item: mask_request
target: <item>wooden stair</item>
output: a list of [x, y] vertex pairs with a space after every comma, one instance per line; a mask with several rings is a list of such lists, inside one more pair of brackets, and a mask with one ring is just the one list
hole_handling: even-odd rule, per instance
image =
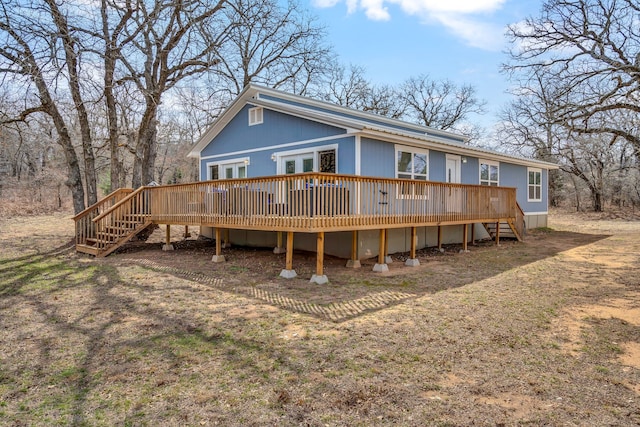
[[76, 216], [76, 251], [99, 257], [106, 256], [121, 247], [135, 236], [153, 224], [149, 215], [143, 212], [145, 205], [141, 201], [142, 188], [136, 191], [126, 190], [118, 190]]
[[[501, 239], [506, 238], [515, 239], [519, 241], [523, 240], [522, 236], [520, 236], [516, 229], [516, 227], [508, 221], [501, 221], [499, 224], [499, 238]], [[490, 223], [483, 223], [483, 225], [489, 235], [493, 239], [495, 239], [497, 235], [495, 221]]]

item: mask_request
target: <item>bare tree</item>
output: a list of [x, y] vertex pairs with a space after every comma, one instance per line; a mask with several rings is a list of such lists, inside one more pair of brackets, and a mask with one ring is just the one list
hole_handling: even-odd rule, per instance
[[[85, 206], [85, 194], [79, 160], [75, 150], [67, 120], [58, 106], [60, 101], [52, 90], [60, 86], [68, 85], [74, 91], [79, 90], [79, 82], [76, 44], [65, 21], [56, 5], [50, 2], [27, 5], [20, 2], [5, 1], [0, 6], [0, 72], [4, 83], [26, 94], [24, 106], [14, 117], [6, 121], [25, 121], [32, 115], [40, 113], [49, 116], [55, 126], [58, 144], [63, 148], [68, 168], [68, 179], [66, 184], [71, 189], [75, 213], [82, 211]], [[91, 150], [85, 146], [83, 151], [91, 167]], [[61, 59], [59, 56], [60, 40], [64, 50]], [[74, 97], [77, 105], [83, 101]], [[90, 169], [87, 176], [93, 173]], [[96, 195], [90, 195], [91, 200]]]
[[[520, 155], [530, 157], [549, 162], [558, 162], [560, 158], [560, 147], [570, 138], [568, 130], [558, 123], [556, 116], [557, 106], [561, 101], [556, 87], [548, 84], [540, 73], [533, 73], [525, 79], [518, 81], [518, 87], [512, 90], [513, 99], [500, 113], [500, 120], [496, 130], [496, 145], [502, 149], [506, 148]], [[549, 171], [549, 201], [552, 206], [558, 206], [562, 199], [562, 176], [557, 170]]]
[[449, 80], [437, 81], [430, 79], [428, 75], [422, 75], [415, 77], [411, 77], [402, 84], [399, 90], [400, 95], [406, 105], [405, 116], [423, 125], [443, 130], [461, 130], [460, 126], [472, 113], [483, 114], [485, 102], [477, 98], [475, 88], [469, 85], [458, 86]]
[[636, 0], [549, 0], [544, 3], [540, 16], [509, 26], [508, 34], [514, 47], [510, 52], [511, 62], [504, 67], [506, 71], [513, 73], [536, 73], [543, 68], [546, 82], [564, 91], [566, 102], [558, 106], [558, 110], [555, 114], [557, 120], [570, 127], [572, 131], [584, 134], [614, 135], [625, 139], [640, 149], [640, 137], [637, 127], [620, 126], [617, 122], [606, 120], [611, 112], [629, 112], [637, 115], [640, 111], [640, 33], [638, 25], [640, 18], [640, 6]]
[[274, 0], [229, 0], [230, 7], [226, 8], [226, 19], [234, 24], [229, 29], [225, 41], [220, 50], [220, 66], [214, 70], [220, 81], [220, 85], [228, 90], [231, 96], [235, 96], [250, 83], [286, 89], [299, 94], [305, 94], [312, 82], [323, 74], [330, 55], [330, 49], [324, 44], [324, 28], [316, 23], [314, 18], [307, 15], [297, 2], [292, 0], [285, 3]]

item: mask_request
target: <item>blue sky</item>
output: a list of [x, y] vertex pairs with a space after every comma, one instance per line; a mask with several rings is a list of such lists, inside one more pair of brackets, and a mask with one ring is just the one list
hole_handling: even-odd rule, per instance
[[506, 25], [521, 21], [528, 16], [538, 14], [541, 6], [540, 1], [512, 0], [311, 0], [310, 9], [328, 29], [329, 39], [342, 62], [363, 66], [366, 70], [368, 79], [375, 83], [397, 84], [411, 76], [426, 74], [437, 80], [447, 78], [459, 84], [472, 84], [477, 90], [478, 96], [487, 101], [487, 114], [472, 119], [489, 128], [497, 119], [496, 113], [510, 98], [505, 92], [510, 86], [505, 76], [499, 72], [500, 65], [507, 60], [504, 50], [508, 47], [504, 32]]

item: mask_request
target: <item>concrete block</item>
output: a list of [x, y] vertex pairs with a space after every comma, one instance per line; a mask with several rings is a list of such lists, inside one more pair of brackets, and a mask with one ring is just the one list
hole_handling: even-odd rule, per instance
[[291, 279], [297, 277], [297, 272], [296, 274], [295, 270], [291, 270], [283, 269], [280, 274], [280, 278], [281, 277], [288, 279]]
[[215, 263], [222, 263], [226, 261], [224, 255], [213, 255], [211, 261]]
[[361, 268], [361, 265], [360, 260], [348, 260], [346, 264], [347, 269], [348, 268], [352, 268], [356, 269], [357, 268]]
[[414, 267], [421, 265], [418, 259], [407, 259], [405, 262], [405, 266]]
[[373, 271], [376, 272], [387, 272], [389, 271], [388, 266], [387, 264], [380, 264], [376, 263], [373, 268]]
[[310, 283], [314, 283], [319, 285], [323, 285], [327, 283], [328, 283], [328, 279], [326, 275], [317, 275], [313, 274], [310, 280]]
[[162, 246], [162, 250], [165, 251], [173, 251], [175, 249], [173, 245], [171, 244], [165, 244]]

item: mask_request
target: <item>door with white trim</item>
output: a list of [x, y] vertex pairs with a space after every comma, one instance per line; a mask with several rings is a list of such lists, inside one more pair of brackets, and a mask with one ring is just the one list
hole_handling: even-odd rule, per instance
[[446, 154], [446, 182], [451, 183], [461, 183], [461, 157], [459, 156]]
[[[446, 182], [457, 184], [461, 183], [461, 156], [446, 154]], [[446, 206], [446, 211], [451, 213], [455, 212], [457, 213], [462, 211], [463, 199], [462, 188], [454, 187], [449, 188]]]

